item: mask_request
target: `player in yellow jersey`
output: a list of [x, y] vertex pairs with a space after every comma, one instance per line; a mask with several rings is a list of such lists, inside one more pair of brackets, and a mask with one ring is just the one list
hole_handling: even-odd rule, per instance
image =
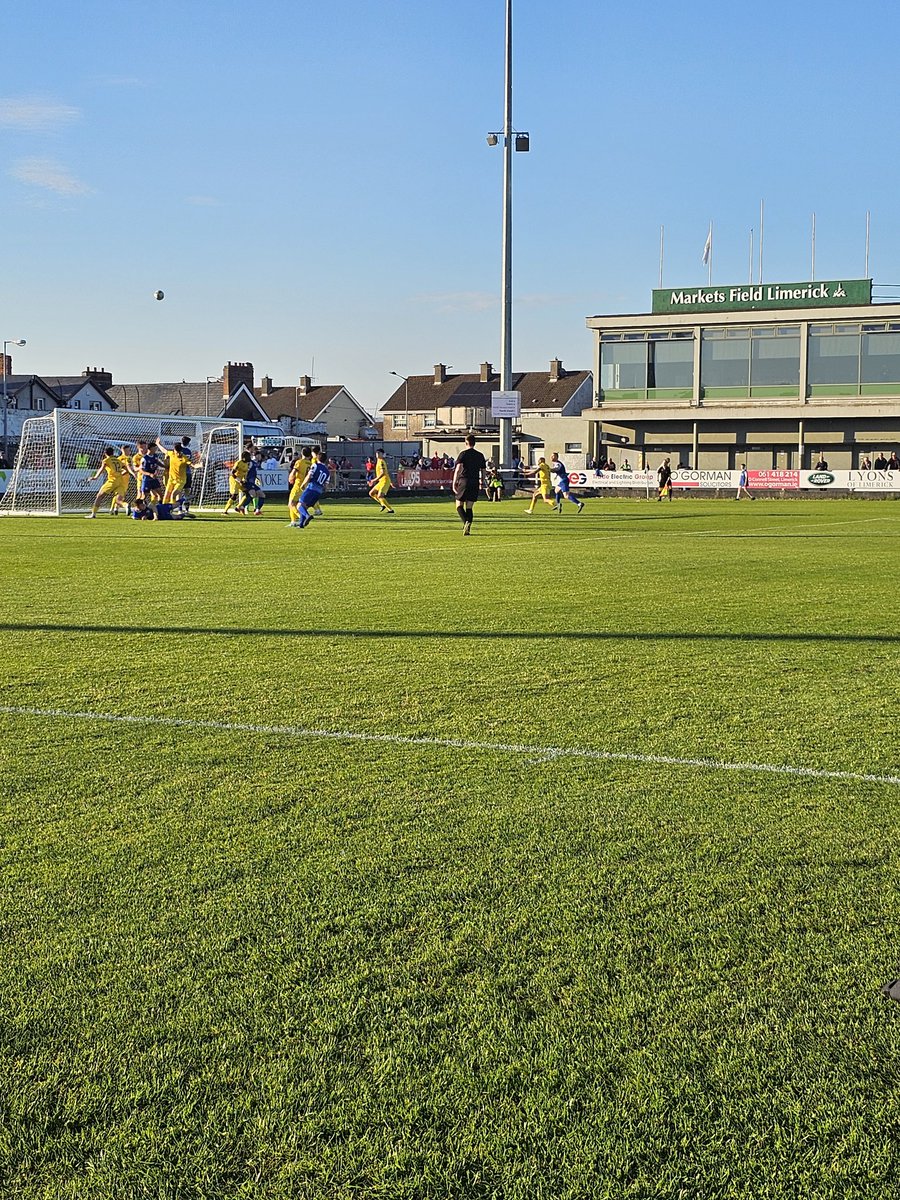
[[538, 499], [542, 499], [549, 507], [555, 507], [555, 502], [551, 493], [551, 473], [550, 468], [543, 456], [541, 456], [536, 467], [525, 470], [524, 475], [535, 477], [535, 487], [527, 513], [533, 513], [535, 505]]
[[395, 511], [387, 504], [384, 498], [392, 485], [387, 463], [382, 449], [378, 449], [376, 453], [375, 472], [375, 480], [369, 491], [369, 496], [379, 504], [381, 511], [391, 514]]
[[186, 482], [189, 465], [189, 460], [183, 452], [180, 442], [170, 450], [165, 451], [166, 463], [165, 489], [163, 503], [176, 503], [181, 497]]
[[[87, 520], [96, 517], [99, 508], [104, 499], [110, 498], [112, 515], [116, 515], [118, 511], [127, 509], [123, 496], [121, 487], [122, 473], [122, 464], [116, 456], [112, 447], [105, 447], [99, 469], [89, 478], [92, 482], [105, 472], [106, 478], [98, 491], [89, 514], [86, 514]], [[127, 486], [127, 474], [125, 480]]]
[[224, 511], [227, 515], [233, 506], [235, 511], [242, 514], [246, 511], [243, 505], [244, 485], [249, 467], [251, 456], [249, 451], [244, 451], [241, 456], [233, 465], [230, 471], [229, 482], [229, 496]]
[[[121, 474], [119, 480], [119, 493], [121, 500], [121, 505], [128, 509], [128, 491], [132, 482], [131, 445], [121, 445], [117, 456], [116, 456], [121, 468]], [[115, 506], [111, 504], [111, 512]]]
[[138, 441], [135, 453], [131, 455], [130, 464], [130, 472], [135, 481], [135, 497], [140, 495], [141, 474], [140, 473], [141, 463], [144, 456], [148, 451], [148, 444], [144, 441]]
[[308, 473], [313, 464], [311, 447], [303, 447], [299, 455], [292, 463], [288, 478], [290, 489], [288, 500], [291, 527], [297, 527], [301, 525], [299, 509], [299, 502]]

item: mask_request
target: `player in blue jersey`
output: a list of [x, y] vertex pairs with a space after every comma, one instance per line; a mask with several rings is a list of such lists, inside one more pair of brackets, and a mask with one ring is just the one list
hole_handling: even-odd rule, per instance
[[325, 452], [318, 450], [303, 482], [303, 490], [299, 499], [298, 509], [299, 515], [299, 528], [305, 528], [313, 518], [311, 510], [319, 508], [321, 499], [330, 480], [330, 471], [327, 464]]
[[[149, 506], [162, 502], [165, 489], [161, 477], [163, 462], [162, 451], [158, 443], [148, 443], [146, 447], [146, 452], [142, 455], [139, 468], [138, 495], [147, 501]], [[144, 447], [144, 443], [139, 443], [139, 447]]]
[[562, 512], [562, 499], [567, 499], [577, 506], [577, 510], [580, 514], [584, 507], [584, 503], [577, 498], [570, 492], [569, 475], [565, 465], [559, 458], [558, 454], [554, 452], [551, 457], [550, 469], [555, 499], [555, 507], [558, 515]]
[[258, 475], [260, 467], [260, 463], [256, 456], [251, 457], [243, 484], [243, 490], [242, 503], [238, 511], [244, 513], [252, 500], [253, 508], [253, 515], [259, 515], [265, 502], [266, 494], [258, 482]]

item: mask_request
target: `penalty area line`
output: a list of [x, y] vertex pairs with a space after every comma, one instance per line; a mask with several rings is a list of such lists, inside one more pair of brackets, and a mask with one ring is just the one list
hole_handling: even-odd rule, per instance
[[533, 762], [564, 760], [595, 762], [620, 762], [639, 765], [685, 767], [716, 772], [737, 772], [855, 783], [869, 783], [900, 786], [900, 776], [813, 768], [779, 764], [751, 762], [731, 762], [724, 760], [558, 746], [546, 746], [408, 735], [320, 729], [288, 725], [269, 725], [144, 715], [115, 714], [24, 706], [0, 706], [0, 714], [21, 717], [55, 718], [64, 720], [152, 727], [174, 728], [219, 733], [236, 733], [411, 747], [421, 747], [519, 755]]

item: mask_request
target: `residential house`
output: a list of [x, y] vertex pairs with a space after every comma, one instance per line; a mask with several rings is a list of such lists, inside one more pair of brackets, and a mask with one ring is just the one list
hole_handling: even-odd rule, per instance
[[[381, 409], [385, 443], [420, 441], [424, 455], [448, 452], [455, 455], [462, 449], [466, 432], [475, 431], [486, 455], [499, 458], [499, 421], [491, 413], [491, 392], [502, 389], [499, 376], [490, 362], [483, 362], [478, 374], [448, 374], [445, 364], [436, 364], [432, 376], [412, 376], [403, 381]], [[589, 454], [583, 440], [587, 426], [581, 414], [593, 404], [592, 374], [589, 370], [567, 371], [560, 359], [552, 359], [547, 372], [525, 372], [512, 375], [512, 389], [521, 393], [521, 418], [514, 431], [514, 446], [527, 462], [537, 462], [537, 457], [555, 452], [573, 459], [572, 465], [583, 465]]]
[[255, 393], [260, 404], [280, 423], [301, 421], [312, 422], [324, 425], [328, 440], [354, 440], [364, 435], [364, 431], [372, 427], [372, 417], [358, 403], [343, 385], [314, 385], [309, 375], [301, 375], [297, 386], [274, 386], [271, 378], [265, 375]]
[[55, 408], [75, 408], [87, 411], [114, 411], [118, 405], [107, 395], [106, 380], [112, 378], [106, 371], [87, 367], [81, 376], [59, 377], [43, 377], [36, 375], [16, 375], [12, 373], [12, 357], [0, 355], [0, 380], [3, 384], [2, 394], [7, 402], [2, 416], [4, 435], [9, 442], [18, 443], [23, 423], [27, 418], [45, 415]]
[[248, 362], [227, 362], [220, 379], [195, 382], [114, 385], [108, 391], [124, 411], [193, 416], [206, 416], [248, 421], [277, 422], [285, 432], [300, 435], [321, 435], [330, 440], [359, 437], [362, 429], [371, 426], [372, 420], [342, 385], [313, 385], [309, 376], [301, 376], [297, 386], [274, 386], [269, 376], [264, 376], [259, 387], [254, 387], [254, 366]]

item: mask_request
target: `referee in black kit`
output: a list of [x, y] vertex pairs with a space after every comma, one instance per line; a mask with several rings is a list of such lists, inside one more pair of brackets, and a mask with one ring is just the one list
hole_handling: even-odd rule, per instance
[[474, 515], [474, 504], [481, 494], [487, 467], [486, 459], [475, 447], [476, 437], [471, 433], [465, 438], [467, 447], [457, 458], [453, 476], [452, 487], [457, 511], [463, 524], [463, 532], [467, 537], [470, 533]]

